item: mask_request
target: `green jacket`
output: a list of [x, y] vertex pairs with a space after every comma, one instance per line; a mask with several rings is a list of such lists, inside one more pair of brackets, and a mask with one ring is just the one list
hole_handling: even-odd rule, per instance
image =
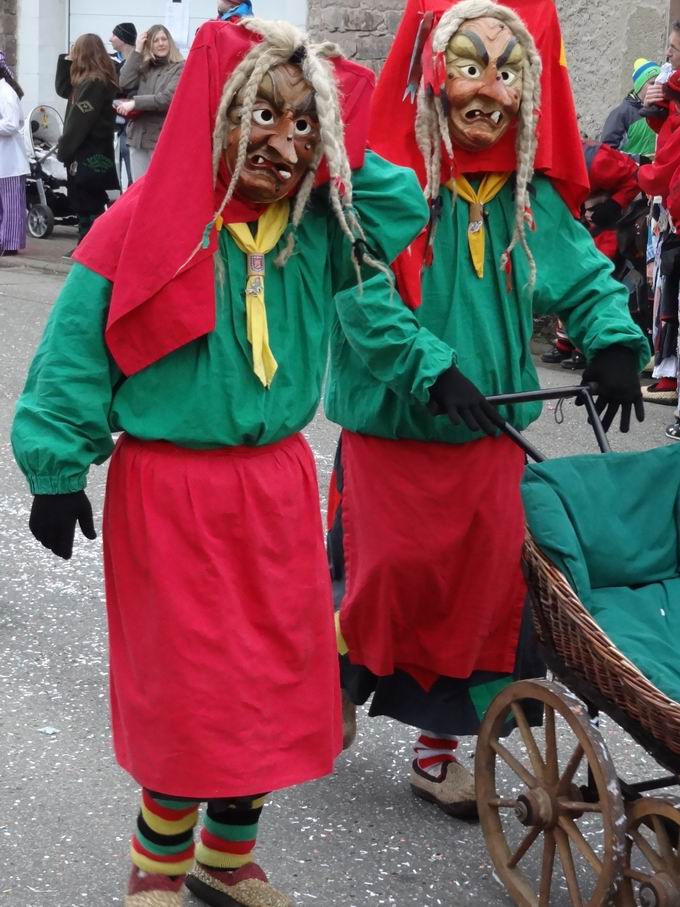
[[[348, 244], [323, 193], [319, 192], [299, 226], [296, 252], [283, 269], [273, 263], [284, 241], [266, 256], [266, 299], [270, 344], [279, 366], [271, 388], [266, 391], [253, 373], [251, 350], [247, 339], [244, 291], [247, 279], [246, 258], [225, 229], [219, 234], [223, 275], [217, 280], [217, 324], [214, 330], [125, 379], [111, 358], [103, 341], [112, 285], [105, 278], [75, 263], [51, 313], [16, 411], [12, 439], [15, 455], [33, 493], [66, 493], [84, 488], [89, 465], [103, 463], [113, 450], [112, 432], [125, 431], [141, 439], [164, 440], [190, 448], [213, 448], [228, 445], [263, 445], [278, 441], [304, 428], [317, 410], [327, 363], [328, 340], [337, 301], [353, 341], [366, 352], [368, 369], [381, 370], [383, 357], [395, 359], [403, 391], [424, 402], [429, 398], [427, 388], [452, 357], [442, 344], [424, 345], [415, 320], [393, 290], [387, 274], [366, 268], [359, 290]], [[368, 153], [363, 169], [353, 174], [354, 200], [370, 245], [391, 262], [425, 225], [428, 210], [414, 174]], [[362, 316], [365, 310], [376, 317], [381, 337], [374, 336], [374, 326]]]
[[[444, 416], [432, 416], [421, 404], [420, 390], [432, 384], [429, 366], [436, 356], [444, 365], [447, 351], [463, 373], [487, 395], [535, 389], [538, 381], [530, 350], [534, 314], [555, 313], [565, 322], [569, 336], [589, 359], [598, 350], [617, 342], [635, 349], [641, 369], [650, 356], [647, 341], [628, 313], [628, 291], [612, 277], [612, 264], [595, 247], [586, 229], [573, 217], [548, 179], [536, 176], [532, 189], [532, 206], [537, 230], [526, 233], [539, 273], [534, 291], [528, 292], [528, 262], [521, 248], [513, 252], [513, 287], [509, 293], [498, 263], [511, 238], [514, 214], [513, 184], [509, 183], [487, 206], [484, 277], [478, 278], [472, 265], [467, 238], [468, 204], [459, 199], [453, 205], [451, 191], [442, 189], [443, 212], [437, 231], [433, 266], [423, 273], [423, 304], [408, 316], [417, 323], [418, 332], [411, 346], [429, 351], [422, 361], [424, 371], [405, 374], [403, 363], [391, 357], [381, 338], [393, 331], [393, 316], [381, 323], [385, 308], [372, 308], [370, 299], [363, 306], [346, 307], [347, 293], [338, 300], [336, 320], [332, 331], [331, 370], [326, 396], [327, 417], [352, 431], [383, 437], [461, 443], [480, 437], [463, 426], [455, 426]], [[540, 415], [540, 403], [501, 408], [501, 412], [516, 428], [523, 429]]]

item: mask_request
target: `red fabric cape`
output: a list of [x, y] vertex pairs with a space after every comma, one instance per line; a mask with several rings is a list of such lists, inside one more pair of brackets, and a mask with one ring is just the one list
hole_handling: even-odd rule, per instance
[[[215, 297], [213, 255], [217, 246], [216, 232], [212, 230], [207, 248], [199, 250], [189, 261], [223, 196], [225, 185], [212, 186], [212, 133], [223, 86], [241, 60], [260, 38], [237, 23], [213, 21], [204, 24], [196, 35], [146, 176], [133, 185], [95, 224], [74, 255], [76, 260], [114, 282], [105, 338], [110, 353], [126, 376], [135, 373], [174, 350], [215, 329]], [[370, 101], [375, 79], [371, 70], [339, 57], [333, 64], [342, 102], [346, 146], [352, 168], [361, 167], [366, 144]], [[226, 210], [226, 223], [257, 219], [258, 210], [236, 201]], [[322, 161], [317, 181], [318, 186], [328, 180], [328, 169]]]
[[[519, 13], [533, 37], [543, 61], [541, 114], [535, 168], [550, 178], [572, 212], [577, 215], [588, 190], [588, 182], [568, 70], [566, 66], [560, 26], [553, 0], [510, 0], [504, 4]], [[415, 140], [415, 104], [408, 98], [404, 99], [410, 64], [422, 15], [429, 11], [434, 13], [436, 26], [443, 13], [456, 4], [446, 0], [408, 0], [398, 32], [375, 91], [372, 104], [369, 143], [372, 149], [394, 163], [410, 167], [416, 171], [423, 186], [425, 182], [423, 161]], [[471, 153], [456, 148], [457, 167], [465, 174], [499, 171], [512, 172], [516, 169], [515, 136], [511, 130], [497, 145], [484, 152]], [[394, 266], [402, 295], [410, 306], [417, 306], [421, 300], [419, 275], [425, 253], [425, 241], [421, 236]]]

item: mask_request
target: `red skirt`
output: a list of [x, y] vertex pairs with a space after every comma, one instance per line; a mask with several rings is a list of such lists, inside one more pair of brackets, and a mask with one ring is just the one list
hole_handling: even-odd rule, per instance
[[342, 745], [337, 656], [328, 570], [324, 548], [314, 459], [303, 437], [297, 435], [271, 446], [200, 451], [124, 437], [118, 444], [109, 469], [104, 519], [104, 555], [109, 626], [112, 721], [116, 758], [140, 785], [162, 793], [200, 799], [243, 796], [285, 787], [329, 774]]
[[525, 520], [519, 491], [525, 455], [505, 436], [457, 445], [405, 440], [387, 440], [344, 431], [342, 435], [342, 520], [346, 586], [340, 609], [340, 626], [352, 663], [364, 665], [376, 676], [390, 676], [397, 668], [408, 672], [427, 690], [439, 676], [466, 679], [475, 671], [509, 673], [513, 671], [526, 589], [520, 568]]

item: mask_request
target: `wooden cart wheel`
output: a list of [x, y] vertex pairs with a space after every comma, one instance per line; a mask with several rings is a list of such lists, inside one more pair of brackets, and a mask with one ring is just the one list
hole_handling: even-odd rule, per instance
[[624, 880], [616, 903], [622, 907], [680, 907], [680, 800], [673, 798], [662, 799], [649, 797], [636, 800], [628, 806], [628, 825], [626, 837], [627, 862], [624, 871]]
[[[545, 907], [571, 903], [575, 907], [595, 907], [608, 903], [621, 879], [625, 860], [625, 809], [614, 766], [599, 731], [594, 727], [582, 702], [562, 687], [549, 681], [529, 680], [511, 684], [494, 699], [484, 719], [478, 739], [475, 770], [479, 815], [487, 846], [498, 876], [517, 905], [524, 907]], [[526, 712], [543, 706], [544, 729], [530, 727]], [[509, 738], [501, 739], [502, 728], [511, 715], [518, 727]], [[588, 789], [588, 769], [593, 781]]]

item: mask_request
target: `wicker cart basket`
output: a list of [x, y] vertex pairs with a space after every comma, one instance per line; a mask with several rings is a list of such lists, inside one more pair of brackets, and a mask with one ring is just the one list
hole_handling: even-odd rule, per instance
[[539, 640], [547, 652], [553, 652], [562, 675], [563, 669], [580, 676], [608, 702], [638, 725], [659, 744], [680, 758], [680, 705], [659, 691], [611, 642], [593, 619], [562, 574], [541, 552], [530, 533], [527, 533], [523, 555], [528, 585], [532, 599], [534, 624]]

